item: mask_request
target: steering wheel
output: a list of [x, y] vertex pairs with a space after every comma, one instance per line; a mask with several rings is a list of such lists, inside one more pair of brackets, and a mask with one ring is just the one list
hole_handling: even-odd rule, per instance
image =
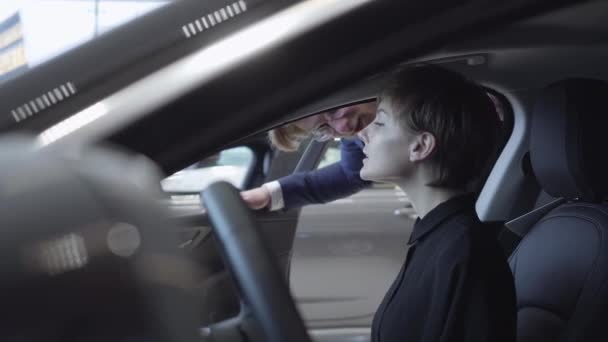
[[239, 191], [229, 183], [219, 182], [211, 185], [201, 194], [216, 238], [228, 269], [235, 281], [246, 309], [252, 313], [258, 324], [265, 341], [274, 342], [311, 342], [303, 321], [299, 314], [284, 278], [276, 262], [272, 259], [270, 251], [262, 241], [257, 224], [254, 219], [249, 208], [242, 202]]

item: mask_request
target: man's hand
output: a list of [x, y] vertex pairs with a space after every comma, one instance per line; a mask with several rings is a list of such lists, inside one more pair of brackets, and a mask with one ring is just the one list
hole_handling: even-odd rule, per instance
[[240, 193], [243, 200], [250, 208], [256, 210], [265, 208], [269, 206], [271, 201], [271, 194], [264, 186], [245, 191]]

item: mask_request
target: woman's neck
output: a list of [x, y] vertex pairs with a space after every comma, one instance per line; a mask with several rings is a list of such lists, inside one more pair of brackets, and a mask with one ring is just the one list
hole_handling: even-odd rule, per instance
[[449, 189], [445, 188], [428, 186], [425, 182], [412, 183], [404, 181], [396, 183], [407, 195], [418, 216], [421, 218], [425, 217], [428, 213], [440, 204], [455, 197], [467, 193], [463, 190]]

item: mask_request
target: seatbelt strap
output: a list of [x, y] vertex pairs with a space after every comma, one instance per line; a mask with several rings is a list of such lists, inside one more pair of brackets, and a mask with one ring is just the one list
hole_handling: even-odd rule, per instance
[[546, 204], [523, 215], [513, 220], [506, 223], [505, 226], [511, 231], [517, 235], [522, 238], [528, 233], [532, 226], [533, 226], [543, 217], [552, 210], [556, 208], [567, 201], [563, 198], [559, 198], [555, 200]]
[[513, 252], [517, 247], [523, 238], [536, 223], [542, 219], [547, 213], [566, 202], [566, 200], [562, 198], [558, 198], [540, 207], [509, 222], [505, 223], [505, 229], [503, 229], [498, 238], [499, 242], [503, 249], [507, 258], [510, 258]]

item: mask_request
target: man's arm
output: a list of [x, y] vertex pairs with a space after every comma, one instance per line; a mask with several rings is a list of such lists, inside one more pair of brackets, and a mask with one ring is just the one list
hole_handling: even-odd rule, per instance
[[359, 174], [364, 156], [362, 149], [363, 143], [359, 140], [349, 140], [343, 139], [341, 145], [341, 160], [322, 169], [290, 175], [282, 178], [277, 181], [266, 184], [262, 187], [241, 193], [244, 199], [252, 208], [270, 207], [271, 209], [292, 208], [309, 204], [317, 204], [324, 203], [348, 196], [359, 191], [371, 183], [361, 179]]
[[283, 194], [284, 208], [290, 208], [302, 206], [309, 204], [318, 204], [328, 202], [354, 194], [370, 184], [370, 183], [361, 179], [359, 174], [362, 167], [362, 161], [365, 157], [362, 151], [362, 142], [355, 140], [349, 140], [343, 139], [341, 143], [341, 161], [323, 168], [308, 172], [295, 174], [278, 180]]

